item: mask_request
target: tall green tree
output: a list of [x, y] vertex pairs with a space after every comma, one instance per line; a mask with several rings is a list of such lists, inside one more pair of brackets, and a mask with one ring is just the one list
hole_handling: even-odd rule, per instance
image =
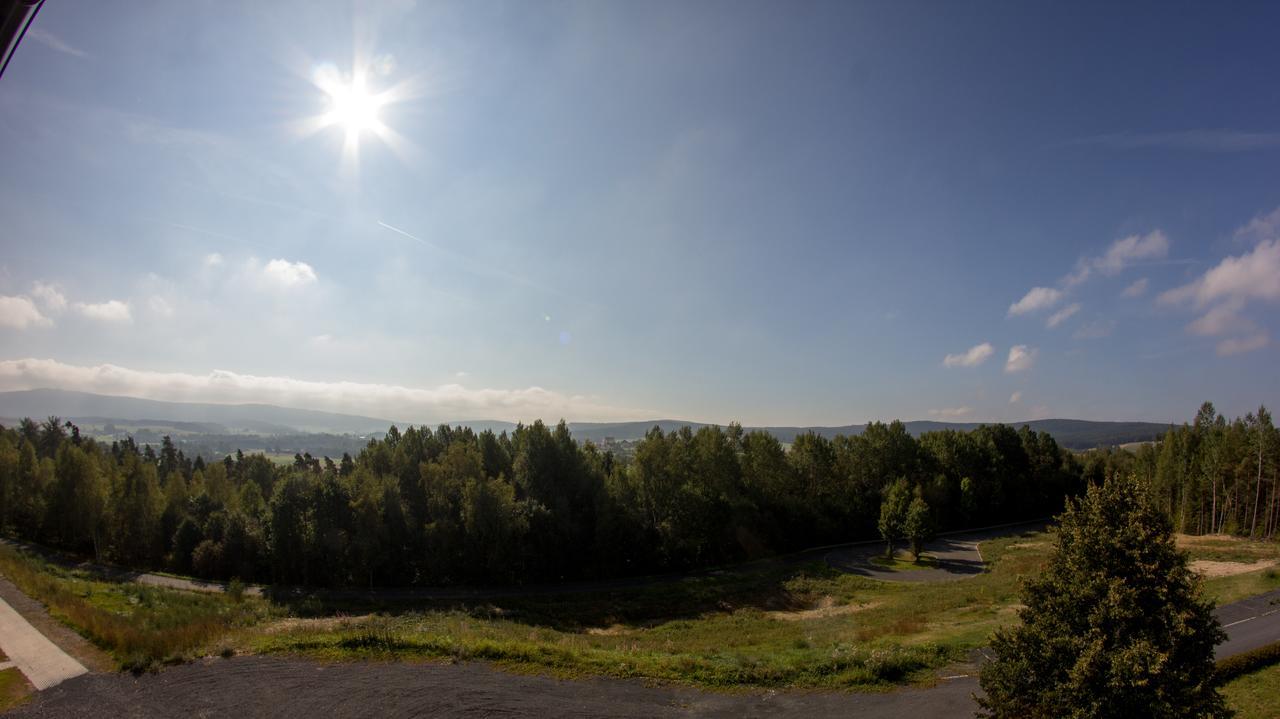
[[912, 488], [907, 478], [899, 478], [893, 484], [888, 486], [881, 504], [878, 526], [879, 531], [886, 544], [886, 558], [893, 559], [893, 544], [895, 539], [902, 536], [912, 498]]
[[903, 524], [903, 532], [910, 544], [913, 560], [918, 562], [922, 553], [924, 543], [933, 537], [934, 531], [934, 523], [931, 509], [918, 490], [907, 510]]
[[1020, 719], [1131, 717], [1165, 718], [1230, 716], [1215, 681], [1213, 647], [1225, 636], [1200, 590], [1199, 579], [1188, 569], [1185, 555], [1176, 549], [1168, 516], [1148, 501], [1145, 488], [1133, 476], [1110, 476], [1100, 485], [1091, 486], [1079, 502], [1070, 502], [1060, 520], [1054, 551], [1044, 572], [1025, 584], [1019, 625], [997, 631], [990, 645], [996, 658], [982, 668], [980, 682], [986, 696], [978, 699], [984, 717]]

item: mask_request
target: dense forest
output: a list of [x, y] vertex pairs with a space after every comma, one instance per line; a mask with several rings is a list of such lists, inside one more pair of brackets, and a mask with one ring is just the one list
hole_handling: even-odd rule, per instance
[[1280, 527], [1280, 436], [1265, 405], [1241, 418], [1229, 421], [1217, 412], [1212, 403], [1204, 403], [1191, 423], [1169, 430], [1158, 443], [1141, 445], [1133, 452], [1116, 450], [1092, 453], [1085, 474], [1093, 481], [1106, 472], [1134, 473], [1140, 477], [1172, 521], [1176, 531], [1193, 534], [1221, 533], [1272, 538]]
[[970, 432], [938, 431], [913, 438], [900, 422], [870, 424], [862, 435], [829, 439], [805, 433], [787, 447], [768, 433], [733, 426], [649, 432], [627, 461], [573, 438], [564, 423], [551, 427], [538, 422], [499, 434], [452, 427], [391, 429], [352, 458], [297, 456], [291, 465], [240, 452], [217, 461], [188, 457], [167, 439], [158, 449], [129, 440], [105, 443], [81, 436], [76, 426], [53, 418], [0, 429], [0, 527], [7, 534], [138, 568], [159, 568], [213, 578], [329, 586], [540, 582], [697, 568], [821, 544], [875, 538], [883, 499], [906, 486], [930, 508], [932, 527], [961, 528], [1045, 516], [1060, 510], [1064, 499], [1111, 471], [1134, 472], [1145, 478], [1182, 531], [1273, 535], [1277, 520], [1277, 435], [1265, 410], [1230, 424], [1206, 406], [1193, 424], [1174, 429], [1154, 446], [1077, 454], [1062, 450], [1048, 434], [994, 424]]

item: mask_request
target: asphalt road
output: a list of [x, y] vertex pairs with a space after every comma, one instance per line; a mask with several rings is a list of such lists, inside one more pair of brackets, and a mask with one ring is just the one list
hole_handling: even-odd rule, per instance
[[1218, 608], [1215, 612], [1228, 635], [1228, 639], [1216, 647], [1216, 656], [1221, 659], [1265, 646], [1280, 641], [1280, 589]]

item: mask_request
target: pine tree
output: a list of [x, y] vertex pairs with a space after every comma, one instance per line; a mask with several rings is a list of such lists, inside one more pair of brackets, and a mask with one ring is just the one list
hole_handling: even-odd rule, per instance
[[1048, 718], [1137, 717], [1230, 717], [1214, 678], [1213, 647], [1225, 637], [1183, 555], [1175, 548], [1169, 519], [1150, 503], [1136, 477], [1111, 477], [1069, 506], [1061, 518], [1054, 552], [1043, 574], [1025, 583], [1020, 625], [996, 632], [991, 647], [997, 658], [982, 668], [980, 681], [986, 697], [978, 699], [986, 717]]

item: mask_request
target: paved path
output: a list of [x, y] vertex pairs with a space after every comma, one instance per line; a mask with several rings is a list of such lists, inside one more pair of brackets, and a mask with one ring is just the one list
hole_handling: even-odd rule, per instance
[[37, 630], [4, 600], [0, 598], [0, 648], [22, 672], [37, 690], [42, 690], [55, 686], [63, 681], [86, 673], [87, 669], [78, 661], [67, 654]]
[[1221, 607], [1215, 611], [1229, 638], [1216, 648], [1216, 656], [1221, 659], [1265, 646], [1280, 641], [1280, 590], [1273, 591]]
[[925, 544], [925, 554], [935, 557], [936, 566], [913, 569], [891, 569], [872, 562], [872, 558], [884, 555], [884, 542], [849, 545], [831, 549], [822, 559], [832, 568], [884, 581], [911, 582], [930, 582], [968, 578], [981, 574], [985, 565], [979, 547], [980, 542], [1025, 532], [1042, 532], [1048, 523], [1033, 523], [945, 534]]

